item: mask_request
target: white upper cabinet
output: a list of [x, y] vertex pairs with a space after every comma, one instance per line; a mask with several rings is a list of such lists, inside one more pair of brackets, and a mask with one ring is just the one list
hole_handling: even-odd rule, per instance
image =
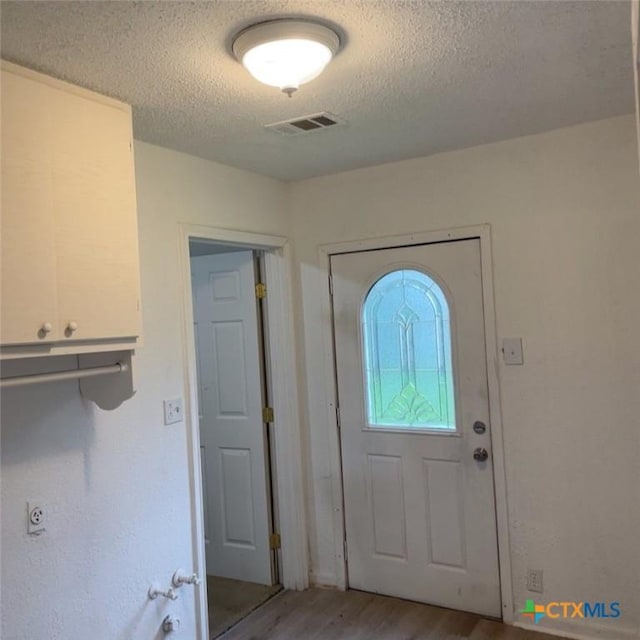
[[130, 106], [10, 64], [2, 62], [2, 191], [0, 339], [3, 357], [115, 350], [135, 347], [140, 337], [139, 264]]

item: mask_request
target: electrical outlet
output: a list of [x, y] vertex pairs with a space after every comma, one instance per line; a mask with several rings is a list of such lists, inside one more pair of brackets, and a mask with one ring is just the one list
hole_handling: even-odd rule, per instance
[[543, 569], [528, 569], [527, 574], [527, 590], [531, 592], [543, 593]]
[[45, 512], [43, 508], [40, 504], [27, 502], [27, 531], [29, 535], [41, 535], [45, 530], [44, 524], [45, 520]]
[[163, 404], [164, 408], [164, 424], [167, 425], [183, 421], [183, 401], [181, 397], [168, 400], [164, 400]]

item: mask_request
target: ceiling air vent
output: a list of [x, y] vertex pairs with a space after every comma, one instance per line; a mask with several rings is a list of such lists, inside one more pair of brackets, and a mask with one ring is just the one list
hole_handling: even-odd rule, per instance
[[346, 124], [344, 120], [328, 112], [320, 113], [265, 125], [265, 128], [280, 134], [288, 136], [311, 133], [336, 126]]

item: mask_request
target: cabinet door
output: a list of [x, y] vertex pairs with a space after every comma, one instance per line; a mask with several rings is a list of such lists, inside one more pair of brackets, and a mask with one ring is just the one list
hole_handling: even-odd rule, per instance
[[[61, 335], [57, 323], [56, 296], [56, 264], [53, 225], [54, 221], [51, 203], [52, 187], [50, 161], [51, 114], [48, 107], [48, 87], [6, 71], [2, 71], [1, 127], [2, 133], [2, 152], [1, 281], [2, 301], [0, 313], [0, 342], [4, 345], [52, 341]], [[47, 322], [52, 326], [48, 333], [42, 329]]]
[[55, 222], [55, 243], [57, 260], [58, 314], [65, 340], [104, 339], [139, 336], [140, 329], [137, 225], [130, 111], [65, 91], [55, 91], [52, 108], [55, 125], [52, 147], [53, 194], [52, 198]]

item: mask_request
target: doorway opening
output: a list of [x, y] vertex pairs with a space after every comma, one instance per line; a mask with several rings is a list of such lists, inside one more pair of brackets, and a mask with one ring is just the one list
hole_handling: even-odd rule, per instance
[[266, 295], [264, 251], [250, 246], [189, 239], [189, 256], [196, 370], [195, 382], [198, 412], [196, 421], [199, 437], [204, 547], [209, 638], [216, 638], [282, 589], [279, 523], [277, 492], [272, 380], [268, 336], [268, 311], [264, 301]]

